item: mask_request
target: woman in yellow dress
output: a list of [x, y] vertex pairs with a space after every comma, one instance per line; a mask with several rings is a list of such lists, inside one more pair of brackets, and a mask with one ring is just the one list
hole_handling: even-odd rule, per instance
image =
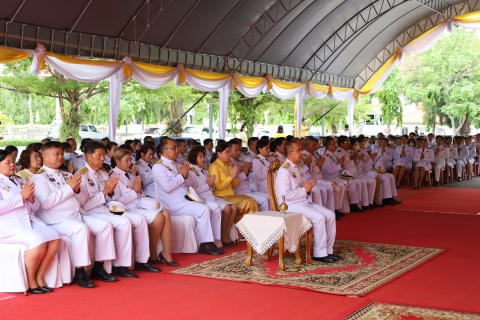
[[237, 166], [233, 166], [230, 162], [230, 149], [227, 143], [223, 142], [219, 142], [216, 147], [216, 152], [212, 157], [212, 162], [209, 168], [209, 172], [210, 176], [216, 175], [214, 183], [215, 190], [214, 188], [213, 194], [217, 197], [231, 203], [236, 204], [237, 208], [237, 214], [235, 222], [238, 222], [246, 214], [258, 212], [258, 205], [255, 199], [249, 196], [235, 194], [232, 187], [236, 187], [239, 183], [237, 178], [238, 170], [239, 170]]

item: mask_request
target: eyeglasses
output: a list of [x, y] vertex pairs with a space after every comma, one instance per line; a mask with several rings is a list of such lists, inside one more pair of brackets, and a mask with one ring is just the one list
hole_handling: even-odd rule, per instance
[[302, 149], [297, 149], [299, 150], [294, 150], [291, 152], [295, 152], [300, 153], [304, 150]]
[[170, 148], [162, 148], [165, 150], [171, 149], [175, 150], [179, 150], [179, 147], [177, 146]]

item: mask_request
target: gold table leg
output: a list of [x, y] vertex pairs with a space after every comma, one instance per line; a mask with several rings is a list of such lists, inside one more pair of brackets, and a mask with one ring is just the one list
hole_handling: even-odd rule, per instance
[[284, 236], [282, 236], [279, 240], [279, 270], [284, 271], [286, 268], [284, 261]]
[[253, 250], [251, 246], [247, 240], [247, 247], [248, 251], [247, 256], [245, 263], [246, 266], [249, 267], [252, 265], [253, 257]]

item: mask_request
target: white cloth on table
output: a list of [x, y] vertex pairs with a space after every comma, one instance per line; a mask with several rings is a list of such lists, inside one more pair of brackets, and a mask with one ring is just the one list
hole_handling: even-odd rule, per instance
[[289, 252], [293, 253], [297, 250], [299, 238], [313, 226], [302, 214], [296, 213], [288, 213], [282, 216], [280, 212], [268, 211], [245, 215], [236, 225], [239, 231], [245, 238], [256, 252], [263, 255], [275, 242], [279, 240], [281, 236], [284, 236], [284, 248]]

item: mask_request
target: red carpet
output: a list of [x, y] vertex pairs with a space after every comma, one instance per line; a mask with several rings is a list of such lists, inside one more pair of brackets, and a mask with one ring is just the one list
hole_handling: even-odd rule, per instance
[[402, 205], [393, 207], [391, 208], [396, 210], [429, 211], [447, 213], [474, 214], [480, 213], [480, 202], [478, 201], [480, 196], [480, 190], [476, 189], [458, 188], [431, 188], [433, 189], [424, 188], [417, 190], [402, 188], [398, 190], [398, 199], [404, 202]]
[[[0, 319], [103, 319], [111, 317], [118, 319], [243, 319], [247, 318], [258, 319], [295, 319], [302, 318], [325, 319], [335, 319], [349, 310], [355, 310], [366, 298], [353, 298], [293, 289], [169, 274], [158, 274], [140, 273], [141, 279], [122, 279], [116, 283], [97, 283], [99, 287], [92, 289], [83, 289], [73, 286], [58, 289], [53, 293], [39, 296], [14, 294], [15, 298], [0, 301]], [[337, 224], [337, 238], [357, 241], [437, 248], [449, 248], [447, 252], [368, 295], [368, 300], [476, 313], [480, 313], [479, 295], [480, 279], [480, 258], [478, 246], [480, 242], [480, 216], [401, 211], [385, 208], [361, 214], [349, 214]], [[184, 266], [211, 258], [204, 255], [175, 255], [175, 259]], [[246, 250], [243, 242], [235, 251]], [[164, 271], [174, 269], [163, 266]], [[430, 199], [436, 197], [432, 191]], [[402, 205], [394, 208], [400, 209]]]

